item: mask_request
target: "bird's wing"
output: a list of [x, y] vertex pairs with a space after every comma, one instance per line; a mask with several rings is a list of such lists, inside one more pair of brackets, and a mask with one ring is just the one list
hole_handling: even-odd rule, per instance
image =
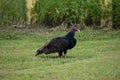
[[74, 47], [76, 45], [77, 41], [74, 37], [73, 39], [73, 43], [72, 47]]
[[73, 38], [70, 42], [68, 49], [72, 49], [76, 44], [76, 42], [77, 42], [75, 38]]
[[52, 53], [62, 51], [66, 49], [68, 47], [69, 43], [67, 40], [61, 37], [57, 37], [59, 38], [55, 38], [50, 41], [50, 42], [45, 45], [43, 49], [46, 50], [43, 52], [48, 53]]

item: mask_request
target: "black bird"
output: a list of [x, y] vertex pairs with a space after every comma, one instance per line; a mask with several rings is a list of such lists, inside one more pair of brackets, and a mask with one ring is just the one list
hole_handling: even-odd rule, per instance
[[74, 26], [70, 29], [72, 30], [64, 36], [60, 37], [54, 38], [49, 42], [46, 44], [41, 48], [37, 50], [37, 52], [36, 56], [43, 53], [48, 54], [58, 52], [60, 58], [61, 56], [62, 58], [62, 54], [64, 51], [64, 55], [65, 57], [68, 49], [72, 49], [76, 44], [77, 41], [76, 40], [74, 37], [76, 31], [81, 31], [76, 27], [78, 26]]

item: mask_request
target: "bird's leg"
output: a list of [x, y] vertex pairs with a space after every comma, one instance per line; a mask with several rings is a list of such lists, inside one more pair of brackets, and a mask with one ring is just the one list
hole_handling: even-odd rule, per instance
[[62, 55], [62, 52], [59, 52], [59, 56], [61, 59]]
[[64, 54], [65, 59], [66, 57], [67, 49], [66, 51], [65, 49]]

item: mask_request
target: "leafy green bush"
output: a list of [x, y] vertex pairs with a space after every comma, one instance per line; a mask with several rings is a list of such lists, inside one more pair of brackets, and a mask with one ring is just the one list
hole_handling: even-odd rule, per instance
[[[115, 28], [119, 28], [120, 22], [120, 7], [119, 9], [120, 4], [120, 0], [113, 0], [113, 13], [108, 9], [111, 8], [112, 4], [108, 4], [106, 8], [101, 6], [105, 4], [104, 1], [105, 0], [37, 0], [34, 7], [32, 9], [32, 17], [31, 24], [34, 25], [34, 24], [39, 26], [43, 25], [52, 27], [55, 26], [63, 24], [64, 25], [70, 25], [77, 24], [81, 26], [81, 28], [85, 28], [92, 25], [94, 27], [98, 28], [100, 27], [96, 27], [101, 25], [101, 19], [107, 18], [113, 14], [113, 27]], [[26, 10], [27, 12], [26, 5], [26, 0], [0, 0], [0, 26], [9, 26], [15, 24], [19, 25], [27, 23], [26, 22]]]
[[26, 15], [26, 1], [24, 0], [0, 0], [0, 26], [4, 26], [8, 25], [9, 26], [15, 24], [24, 24], [25, 23]]
[[[33, 15], [33, 19], [34, 17], [36, 21], [35, 21], [38, 25], [38, 23], [51, 26], [54, 26], [62, 24], [67, 24], [65, 23], [70, 24], [77, 23], [81, 21], [81, 23], [83, 22], [82, 18], [84, 18], [84, 15], [85, 15], [82, 8], [78, 8], [81, 7], [82, 7], [84, 2], [86, 1], [82, 1], [82, 3], [78, 0], [74, 1], [68, 0], [48, 0], [50, 1], [46, 0], [41, 0], [43, 1], [37, 1], [34, 8], [32, 9]], [[83, 17], [80, 18], [80, 15], [82, 15]]]
[[113, 24], [114, 22], [113, 27], [117, 29], [118, 27], [120, 30], [120, 0], [113, 0]]
[[84, 26], [85, 23], [86, 25], [86, 21], [89, 25], [91, 23], [96, 25], [100, 25], [100, 18], [106, 17], [110, 14], [107, 9], [101, 9], [102, 4], [104, 4], [104, 0], [75, 0], [74, 1], [70, 0], [48, 0], [50, 1], [46, 0], [38, 0], [35, 5], [33, 9], [32, 8], [32, 13], [33, 25], [34, 23], [37, 24], [42, 25], [55, 26], [63, 24], [66, 25], [64, 24], [70, 25], [75, 24], [79, 24], [83, 26]]

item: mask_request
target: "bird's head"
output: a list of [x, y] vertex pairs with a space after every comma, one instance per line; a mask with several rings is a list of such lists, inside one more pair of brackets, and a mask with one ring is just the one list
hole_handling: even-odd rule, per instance
[[72, 26], [71, 30], [74, 32], [77, 32], [75, 31], [80, 32], [80, 29], [75, 25], [76, 26]]

